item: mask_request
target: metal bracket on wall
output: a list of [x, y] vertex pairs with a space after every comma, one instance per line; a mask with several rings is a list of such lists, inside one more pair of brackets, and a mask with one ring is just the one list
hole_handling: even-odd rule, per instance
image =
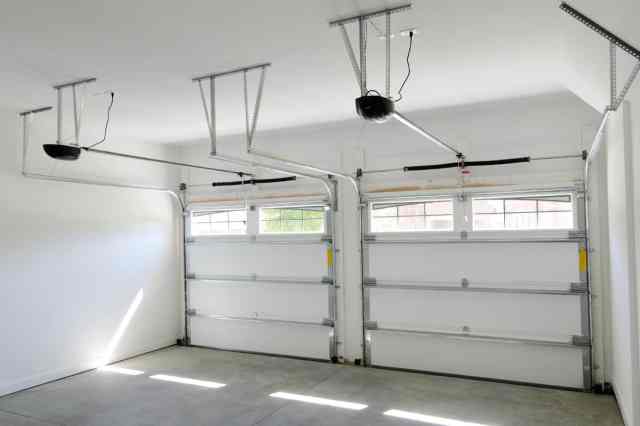
[[367, 321], [365, 324], [365, 328], [368, 330], [376, 330], [378, 329], [378, 325], [376, 321]]
[[584, 282], [575, 282], [570, 284], [570, 288], [571, 292], [576, 293], [588, 293], [589, 289], [588, 283]]
[[582, 336], [574, 335], [571, 340], [573, 345], [575, 346], [584, 347], [590, 347], [591, 345], [591, 339], [587, 336]]
[[374, 278], [370, 278], [368, 277], [363, 279], [363, 284], [367, 287], [373, 287], [377, 286], [377, 280]]
[[569, 239], [576, 239], [574, 240], [585, 239], [586, 237], [586, 232], [584, 231], [569, 231], [568, 234]]

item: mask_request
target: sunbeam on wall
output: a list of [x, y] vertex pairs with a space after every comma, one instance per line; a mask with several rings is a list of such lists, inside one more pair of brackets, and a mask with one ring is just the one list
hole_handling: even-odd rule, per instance
[[110, 340], [106, 349], [102, 356], [97, 363], [98, 367], [101, 367], [106, 365], [112, 361], [112, 357], [117, 347], [142, 301], [144, 294], [142, 287], [137, 293], [120, 323], [116, 331]]

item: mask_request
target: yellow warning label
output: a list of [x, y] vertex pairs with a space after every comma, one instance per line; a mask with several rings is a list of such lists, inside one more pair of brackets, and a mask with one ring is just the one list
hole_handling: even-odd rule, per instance
[[579, 251], [579, 272], [583, 273], [587, 271], [587, 253], [585, 248], [580, 248]]
[[332, 267], [333, 265], [333, 251], [331, 247], [327, 248], [327, 263], [329, 267]]

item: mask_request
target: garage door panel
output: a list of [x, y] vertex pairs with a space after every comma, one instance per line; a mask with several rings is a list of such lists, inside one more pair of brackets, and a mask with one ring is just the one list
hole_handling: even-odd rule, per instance
[[460, 332], [464, 327], [475, 333], [514, 337], [520, 337], [543, 340], [571, 341], [572, 335], [581, 335], [581, 295], [572, 295], [504, 294], [438, 291], [422, 291], [380, 288], [370, 288], [370, 316], [382, 328]]
[[321, 278], [327, 274], [326, 261], [326, 245], [319, 244], [274, 244], [238, 243], [207, 243], [203, 242], [189, 246], [188, 259], [190, 272], [199, 275], [240, 275], [245, 276], [249, 273], [268, 276]]
[[312, 322], [320, 323], [323, 318], [328, 318], [328, 287], [324, 285], [278, 284], [267, 284], [253, 283], [192, 281], [189, 289], [190, 307], [202, 313], [238, 317], [262, 318]]
[[583, 388], [582, 348], [541, 346], [496, 342], [478, 341], [469, 339], [414, 335], [371, 331], [372, 365], [480, 377], [490, 377], [496, 379], [577, 388]]
[[305, 326], [281, 324], [268, 324], [251, 322], [218, 320], [202, 317], [192, 317], [190, 323], [192, 335], [191, 344], [196, 345], [224, 349], [287, 355], [301, 357], [323, 359], [329, 359], [329, 335], [331, 328], [319, 326]]
[[490, 283], [501, 286], [515, 286], [532, 282], [551, 283], [569, 283], [579, 281], [578, 243], [572, 242], [548, 243], [499, 243], [430, 244], [373, 244], [368, 247], [370, 259], [368, 267], [369, 276], [381, 280], [409, 281], [458, 282], [465, 277], [472, 282]]

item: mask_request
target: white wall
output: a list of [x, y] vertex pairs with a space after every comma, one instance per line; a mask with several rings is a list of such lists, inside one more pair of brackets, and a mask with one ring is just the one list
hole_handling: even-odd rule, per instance
[[[519, 99], [498, 101], [432, 111], [408, 112], [406, 116], [458, 147], [472, 160], [494, 159], [515, 156], [535, 156], [579, 154], [591, 138], [599, 116], [596, 112], [569, 92]], [[437, 148], [400, 124], [392, 122], [383, 125], [352, 120], [321, 126], [310, 126], [276, 131], [256, 132], [255, 148], [288, 158], [339, 171], [354, 174], [356, 168], [374, 169], [452, 161], [452, 155]], [[352, 187], [341, 182], [338, 214], [339, 280], [339, 336], [341, 353], [348, 362], [361, 357], [361, 306], [359, 241], [358, 202]], [[475, 170], [466, 183], [492, 185], [565, 183], [582, 179], [584, 162], [580, 158]], [[456, 171], [451, 170], [436, 173], [396, 174], [364, 178], [365, 188], [417, 186], [427, 189], [439, 185], [454, 186], [458, 183]], [[225, 164], [207, 159], [207, 140], [183, 145], [183, 159], [221, 165]], [[244, 141], [243, 136], [220, 137], [219, 153], [240, 155]], [[321, 190], [317, 184], [306, 184], [240, 192], [240, 196], [257, 196], [268, 191], [283, 192], [288, 188], [296, 192]], [[203, 183], [211, 181], [212, 177], [196, 171], [182, 176], [187, 183]], [[228, 192], [197, 189], [197, 193], [226, 198], [231, 196]], [[269, 176], [274, 174], [262, 171], [259, 176]], [[235, 179], [218, 175], [218, 179]]]
[[637, 247], [638, 227], [636, 205], [634, 198], [637, 190], [635, 183], [637, 160], [632, 138], [629, 105], [625, 104], [612, 117], [608, 127], [607, 150], [607, 167], [609, 222], [610, 272], [611, 336], [613, 349], [611, 353], [611, 377], [623, 416], [627, 424], [633, 425], [640, 415], [640, 371], [637, 284], [638, 280]]
[[[626, 187], [640, 177], [640, 117], [640, 80], [637, 80], [626, 98], [631, 102], [627, 110], [613, 119], [608, 127], [607, 150], [601, 150], [600, 157], [608, 155], [606, 176], [617, 183], [609, 183], [607, 197], [610, 203], [611, 231], [609, 243], [611, 262], [609, 293], [604, 295], [610, 320], [608, 326], [612, 344], [607, 354], [606, 379], [611, 382], [618, 398], [627, 425], [637, 424], [640, 413], [640, 385], [631, 383], [631, 377], [639, 374], [637, 340], [634, 344], [632, 338], [640, 328], [639, 318], [629, 316], [640, 304], [640, 297], [634, 289], [638, 281], [638, 273], [621, 269], [620, 263], [628, 262], [637, 265], [640, 260], [640, 253], [629, 251], [631, 240], [635, 238], [635, 246], [640, 242], [640, 189], [637, 185]], [[568, 66], [566, 80], [570, 89], [596, 109], [602, 112], [609, 103], [609, 61], [607, 41], [579, 23], [567, 18], [565, 29]], [[640, 12], [640, 3], [634, 0], [620, 0], [613, 3], [594, 0], [577, 0], [571, 4], [636, 47], [640, 47], [640, 28], [637, 24], [637, 17]], [[630, 56], [618, 49], [617, 53], [618, 63], [617, 77], [619, 89], [623, 86], [634, 63]], [[633, 208], [634, 216], [629, 218], [630, 222], [621, 223], [621, 215], [626, 215]], [[636, 293], [636, 300], [629, 299], [629, 295]], [[627, 227], [629, 232], [622, 232], [621, 226]]]
[[[0, 301], [0, 337], [3, 342], [0, 352], [0, 395], [15, 391], [97, 366], [103, 359], [114, 360], [173, 344], [179, 335], [181, 284], [179, 273], [177, 218], [174, 201], [164, 193], [32, 180], [20, 174], [21, 126], [16, 111], [2, 110], [0, 114], [0, 133], [4, 150], [0, 159], [0, 279], [2, 286]], [[137, 162], [87, 156], [77, 163], [58, 162], [45, 158], [39, 145], [54, 141], [53, 113], [46, 113], [36, 118], [28, 166], [31, 172], [109, 180], [127, 183], [164, 186], [175, 181], [175, 176], [162, 167], [144, 166]], [[140, 147], [109, 143], [105, 147], [142, 152]], [[153, 155], [168, 155], [168, 148], [152, 148], [144, 150]], [[129, 316], [128, 326], [122, 322]]]

